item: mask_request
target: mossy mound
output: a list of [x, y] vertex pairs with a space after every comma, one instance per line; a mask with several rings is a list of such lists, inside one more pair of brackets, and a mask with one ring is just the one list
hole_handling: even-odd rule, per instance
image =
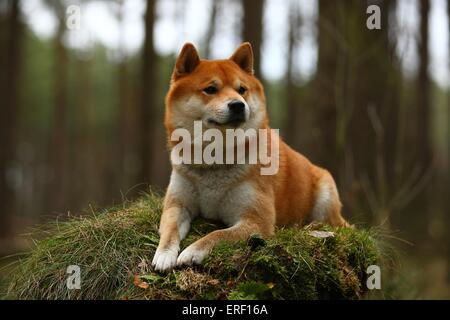
[[[365, 290], [366, 268], [370, 265], [379, 263], [380, 253], [376, 233], [371, 230], [360, 230], [352, 228], [333, 228], [322, 226], [299, 228], [279, 228], [273, 238], [264, 240], [255, 235], [246, 241], [234, 244], [224, 243], [215, 248], [203, 265], [190, 268], [179, 268], [165, 275], [153, 272], [150, 263], [159, 240], [157, 231], [162, 204], [161, 197], [149, 194], [134, 202], [127, 202], [121, 207], [85, 217], [72, 218], [66, 221], [53, 224], [40, 231], [39, 240], [33, 250], [20, 259], [10, 277], [6, 298], [31, 299], [357, 299], [363, 297]], [[203, 221], [196, 220], [187, 239], [183, 241], [182, 248], [219, 226]], [[81, 272], [81, 289], [69, 290], [67, 286], [67, 268], [71, 265], [79, 265]]]

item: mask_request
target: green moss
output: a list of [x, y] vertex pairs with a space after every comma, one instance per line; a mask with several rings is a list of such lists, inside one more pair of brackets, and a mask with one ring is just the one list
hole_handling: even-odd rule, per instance
[[[165, 275], [154, 273], [150, 263], [157, 246], [159, 237], [157, 232], [162, 205], [161, 196], [149, 194], [134, 202], [127, 202], [123, 206], [84, 217], [76, 218], [46, 226], [38, 231], [35, 248], [21, 258], [12, 272], [5, 297], [24, 299], [360, 299], [365, 294], [366, 267], [372, 264], [380, 264], [381, 252], [375, 231], [312, 225], [302, 228], [279, 228], [273, 238], [263, 240], [256, 234], [247, 240], [236, 243], [221, 243], [211, 253], [202, 265], [191, 268], [178, 268]], [[203, 220], [194, 221], [189, 237], [182, 242], [183, 248], [212, 230], [222, 227]], [[81, 290], [68, 290], [66, 284], [68, 265], [78, 265], [81, 269]], [[333, 232], [332, 236], [322, 238], [310, 234], [314, 230]]]
[[267, 284], [259, 282], [253, 281], [249, 281], [247, 282], [243, 282], [238, 284], [235, 289], [230, 292], [228, 296], [230, 300], [251, 300], [266, 299], [272, 297], [268, 295], [268, 294], [273, 286], [272, 284]]

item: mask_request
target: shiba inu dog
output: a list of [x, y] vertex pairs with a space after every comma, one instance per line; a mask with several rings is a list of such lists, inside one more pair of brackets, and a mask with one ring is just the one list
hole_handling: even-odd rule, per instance
[[[267, 238], [273, 234], [276, 225], [304, 224], [309, 221], [319, 221], [335, 226], [347, 226], [346, 222], [341, 215], [341, 204], [335, 183], [329, 172], [312, 164], [309, 160], [292, 149], [273, 133], [269, 133], [268, 145], [276, 141], [278, 148], [278, 171], [272, 175], [262, 175], [260, 170], [261, 164], [204, 164], [172, 163], [172, 172], [165, 200], [159, 229], [160, 241], [152, 262], [156, 271], [166, 271], [178, 265], [200, 264], [219, 241], [236, 241], [245, 239], [255, 233]], [[170, 139], [174, 131], [180, 128], [190, 133], [194, 132], [194, 121], [200, 121], [205, 129], [212, 128], [222, 132], [226, 129], [269, 129], [265, 98], [262, 83], [254, 76], [252, 47], [249, 43], [243, 43], [227, 60], [201, 60], [195, 47], [187, 42], [177, 58], [166, 100], [165, 126], [169, 140], [169, 149], [173, 153], [176, 143]], [[198, 216], [223, 221], [228, 227], [208, 234], [186, 248], [179, 254], [180, 242], [188, 233], [191, 221]]]

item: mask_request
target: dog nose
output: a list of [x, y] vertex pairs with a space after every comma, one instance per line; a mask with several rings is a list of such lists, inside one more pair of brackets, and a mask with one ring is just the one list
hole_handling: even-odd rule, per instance
[[240, 114], [244, 113], [245, 108], [245, 104], [243, 102], [239, 101], [233, 101], [229, 103], [228, 106], [231, 112], [235, 114]]

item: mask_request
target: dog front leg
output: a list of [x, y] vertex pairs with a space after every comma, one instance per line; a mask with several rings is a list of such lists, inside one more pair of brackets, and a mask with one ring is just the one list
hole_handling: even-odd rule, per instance
[[180, 241], [187, 235], [190, 226], [191, 218], [187, 209], [177, 206], [164, 209], [161, 219], [159, 231], [160, 235], [160, 241], [152, 262], [152, 264], [156, 271], [166, 271], [172, 269], [176, 264], [179, 248]]
[[235, 242], [241, 240], [245, 240], [253, 234], [257, 233], [264, 237], [267, 237], [272, 235], [274, 231], [274, 223], [268, 219], [264, 219], [264, 220], [250, 216], [241, 220], [236, 224], [228, 228], [214, 231], [208, 234], [195, 242], [182, 251], [177, 260], [177, 266], [184, 265], [200, 264], [210, 252], [219, 242], [224, 241]]

